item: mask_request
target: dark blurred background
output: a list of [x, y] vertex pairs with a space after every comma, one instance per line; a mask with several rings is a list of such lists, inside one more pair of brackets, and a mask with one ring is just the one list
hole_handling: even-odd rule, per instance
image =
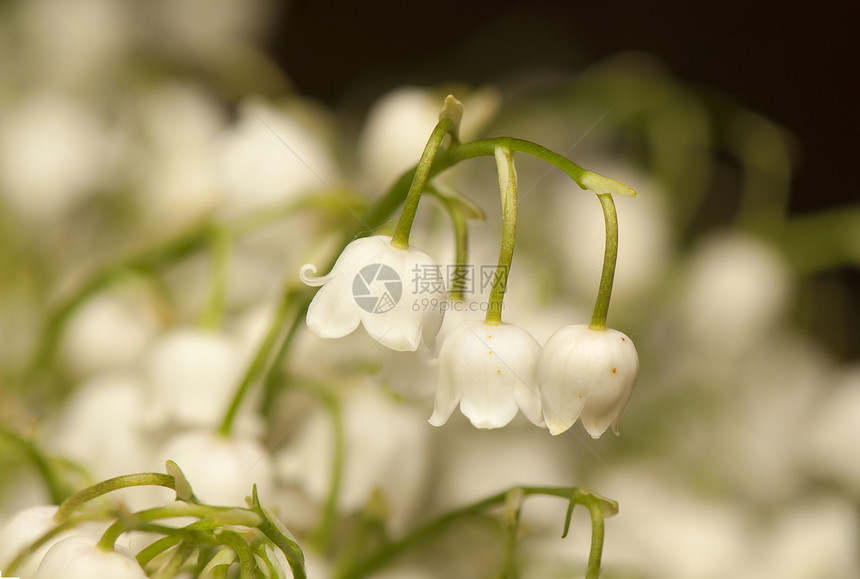
[[656, 55], [680, 80], [723, 93], [734, 101], [779, 123], [796, 136], [799, 145], [791, 212], [805, 212], [860, 199], [852, 168], [856, 158], [855, 138], [860, 131], [856, 86], [860, 48], [857, 31], [860, 2], [639, 2], [632, 0], [601, 2], [523, 2], [511, 0], [488, 2], [441, 0], [423, 3], [389, 0], [349, 3], [330, 0], [294, 0], [285, 10], [272, 48], [300, 92], [334, 105], [371, 85], [379, 92], [404, 83], [430, 84], [453, 81], [474, 85], [504, 80], [520, 72], [540, 70], [574, 73], [620, 51], [639, 50]]
[[[623, 51], [642, 51], [658, 57], [678, 80], [760, 114], [786, 128], [796, 138], [792, 194], [788, 210], [792, 215], [807, 214], [860, 201], [856, 173], [856, 138], [860, 131], [856, 86], [860, 2], [666, 2], [653, 3], [630, 0], [603, 2], [520, 2], [512, 0], [485, 2], [446, 0], [422, 3], [391, 0], [349, 3], [330, 0], [294, 0], [282, 12], [277, 34], [272, 38], [272, 51], [302, 94], [314, 97], [331, 106], [370, 104], [374, 98], [396, 86], [409, 83], [423, 85], [457, 82], [475, 86], [543, 73], [565, 75], [584, 70], [604, 58]], [[816, 328], [834, 350], [847, 358], [860, 358], [860, 274], [857, 267], [845, 267], [807, 277], [808, 295], [817, 296], [804, 306], [806, 324]], [[843, 329], [831, 333], [835, 323]]]

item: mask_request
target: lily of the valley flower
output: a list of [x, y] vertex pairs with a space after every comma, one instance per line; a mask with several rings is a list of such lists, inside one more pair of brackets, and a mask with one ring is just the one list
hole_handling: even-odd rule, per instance
[[339, 338], [351, 333], [361, 322], [369, 334], [381, 344], [396, 351], [416, 351], [423, 340], [427, 345], [431, 345], [443, 321], [446, 292], [439, 268], [430, 256], [413, 246], [403, 249], [393, 246], [389, 236], [374, 236], [355, 240], [346, 247], [327, 276], [315, 277], [309, 274], [317, 272], [315, 266], [307, 264], [301, 268], [301, 279], [307, 285], [322, 286], [310, 304], [307, 315], [307, 325], [314, 334], [324, 338]]
[[639, 369], [639, 358], [632, 340], [623, 333], [610, 329], [595, 330], [586, 325], [566, 326], [553, 334], [544, 346], [538, 366], [538, 379], [544, 418], [551, 434], [556, 435], [567, 430], [580, 418], [587, 432], [594, 438], [599, 438], [610, 425], [618, 435], [617, 422], [629, 399], [636, 382]]
[[498, 428], [507, 425], [520, 409], [535, 425], [543, 426], [537, 383], [537, 363], [542, 348], [526, 330], [510, 324], [486, 324], [480, 320], [465, 323], [450, 334], [443, 343], [439, 355], [439, 384], [436, 395], [434, 412], [429, 421], [435, 426], [443, 426], [459, 402], [461, 412], [478, 428]]
[[53, 579], [61, 577], [68, 579], [87, 579], [95, 577], [110, 577], [116, 579], [145, 579], [147, 576], [134, 558], [125, 552], [104, 550], [97, 546], [95, 539], [84, 536], [71, 536], [57, 543], [47, 552], [36, 574], [36, 579]]

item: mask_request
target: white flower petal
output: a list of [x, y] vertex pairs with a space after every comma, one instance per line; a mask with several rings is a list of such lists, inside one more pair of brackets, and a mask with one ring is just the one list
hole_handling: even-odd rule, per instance
[[445, 424], [460, 401], [460, 393], [451, 377], [447, 373], [439, 372], [438, 384], [434, 404], [434, 411], [429, 420], [430, 424], [437, 427]]
[[309, 329], [319, 337], [328, 338], [339, 338], [347, 335], [356, 329], [361, 321], [358, 308], [349, 293], [350, 282], [342, 276], [333, 276], [315, 295], [308, 309], [306, 320]]

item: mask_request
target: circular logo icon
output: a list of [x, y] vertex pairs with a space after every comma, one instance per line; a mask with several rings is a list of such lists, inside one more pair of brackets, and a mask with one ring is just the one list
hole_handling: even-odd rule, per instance
[[354, 299], [358, 306], [369, 313], [377, 314], [388, 312], [396, 306], [402, 295], [402, 282], [396, 271], [388, 265], [375, 263], [363, 267], [354, 277], [352, 289]]

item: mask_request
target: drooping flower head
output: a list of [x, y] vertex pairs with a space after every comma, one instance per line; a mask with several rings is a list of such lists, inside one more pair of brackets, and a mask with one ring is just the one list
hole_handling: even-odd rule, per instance
[[636, 382], [639, 369], [639, 358], [632, 340], [623, 333], [610, 329], [593, 329], [586, 325], [574, 325], [562, 328], [552, 335], [545, 345], [539, 361], [537, 372], [544, 418], [551, 434], [556, 435], [567, 430], [580, 418], [587, 432], [594, 438], [599, 438], [610, 425], [618, 435], [617, 422], [626, 406]]
[[412, 246], [403, 249], [393, 246], [389, 236], [374, 236], [355, 240], [345, 248], [328, 275], [316, 277], [310, 274], [316, 272], [315, 266], [308, 264], [301, 268], [301, 279], [307, 285], [322, 286], [310, 304], [307, 315], [307, 325], [314, 334], [324, 338], [340, 338], [350, 333], [361, 323], [369, 334], [381, 344], [396, 351], [416, 351], [423, 340], [430, 347], [442, 323], [447, 294], [440, 268], [429, 255]]
[[439, 383], [436, 395], [434, 412], [430, 419], [431, 425], [440, 426], [445, 423], [458, 403], [463, 414], [478, 428], [499, 428], [508, 424], [520, 409], [535, 424], [543, 426], [537, 383], [537, 364], [541, 349], [536, 340], [524, 329], [507, 323], [491, 325], [478, 320], [465, 323], [452, 332], [443, 342], [439, 356]]

